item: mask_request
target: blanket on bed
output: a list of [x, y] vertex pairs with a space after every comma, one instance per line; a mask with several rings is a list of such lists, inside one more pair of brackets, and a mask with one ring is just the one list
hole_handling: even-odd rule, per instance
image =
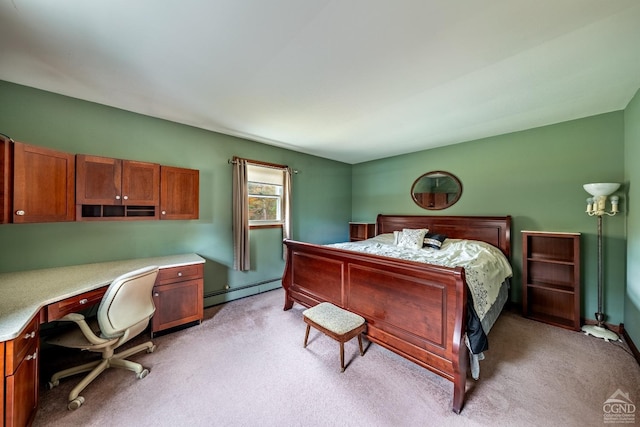
[[382, 234], [373, 238], [361, 241], [330, 244], [326, 246], [360, 252], [450, 267], [464, 267], [466, 279], [473, 301], [473, 307], [480, 321], [482, 321], [498, 296], [502, 283], [513, 274], [512, 269], [507, 259], [499, 249], [487, 243], [473, 240], [451, 239], [446, 239], [439, 250], [427, 247], [419, 249], [413, 249], [394, 245], [394, 239], [393, 234]]

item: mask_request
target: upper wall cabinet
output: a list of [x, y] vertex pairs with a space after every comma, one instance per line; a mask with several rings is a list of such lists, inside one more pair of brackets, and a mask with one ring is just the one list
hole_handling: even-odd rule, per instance
[[199, 218], [199, 171], [144, 162], [87, 155], [77, 155], [16, 142], [0, 133], [0, 224], [74, 221], [119, 220], [186, 220]]
[[11, 219], [11, 205], [12, 185], [13, 145], [9, 139], [1, 135], [0, 136], [0, 224], [8, 223]]
[[[3, 202], [4, 210], [11, 209], [13, 223], [30, 223], [74, 221], [74, 192], [75, 162], [74, 155], [54, 150], [30, 145], [18, 142], [13, 142], [13, 204], [9, 209], [7, 202]], [[6, 182], [10, 175], [4, 174], [3, 182], [4, 200], [11, 198], [6, 196], [9, 189]], [[3, 149], [4, 158], [8, 155], [7, 149]], [[5, 158], [3, 164], [7, 163]]]
[[160, 165], [158, 164], [86, 155], [76, 155], [76, 162], [77, 173], [76, 178], [76, 193], [77, 215], [79, 220], [104, 219], [159, 219], [158, 212], [160, 200]]
[[165, 166], [161, 166], [160, 193], [160, 219], [173, 220], [178, 220], [199, 219], [199, 171], [197, 170]]

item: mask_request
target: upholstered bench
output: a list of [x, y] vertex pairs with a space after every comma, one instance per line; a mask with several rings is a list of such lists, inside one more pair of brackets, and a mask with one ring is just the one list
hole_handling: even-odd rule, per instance
[[323, 302], [303, 312], [304, 321], [307, 325], [304, 343], [306, 349], [310, 328], [311, 326], [339, 342], [340, 346], [340, 352], [341, 372], [345, 371], [344, 358], [344, 343], [356, 336], [358, 337], [359, 347], [361, 356], [364, 355], [361, 333], [365, 332], [365, 319], [358, 315], [338, 307], [330, 303]]

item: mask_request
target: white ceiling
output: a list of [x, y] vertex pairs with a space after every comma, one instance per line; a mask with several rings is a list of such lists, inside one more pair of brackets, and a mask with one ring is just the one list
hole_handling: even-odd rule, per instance
[[640, 0], [189, 0], [169, 1], [147, 0], [0, 0], [0, 79], [156, 117], [350, 163], [356, 163], [623, 109], [640, 87]]

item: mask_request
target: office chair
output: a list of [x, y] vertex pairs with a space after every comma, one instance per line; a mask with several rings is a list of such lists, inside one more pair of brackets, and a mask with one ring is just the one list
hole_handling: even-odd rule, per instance
[[124, 368], [135, 372], [138, 379], [146, 377], [149, 371], [140, 364], [124, 359], [145, 349], [149, 354], [155, 350], [155, 346], [150, 340], [114, 355], [114, 350], [138, 335], [145, 330], [155, 310], [152, 295], [152, 289], [158, 274], [158, 266], [150, 266], [121, 275], [113, 281], [107, 290], [99, 306], [97, 314], [97, 325], [93, 322], [88, 323], [82, 314], [70, 313], [59, 320], [76, 322], [78, 327], [47, 340], [49, 344], [101, 353], [102, 359], [71, 368], [55, 373], [48, 384], [49, 389], [59, 385], [59, 380], [76, 374], [91, 371], [68, 395], [68, 409], [73, 410], [77, 409], [84, 403], [84, 398], [78, 394], [102, 372], [110, 367]]

